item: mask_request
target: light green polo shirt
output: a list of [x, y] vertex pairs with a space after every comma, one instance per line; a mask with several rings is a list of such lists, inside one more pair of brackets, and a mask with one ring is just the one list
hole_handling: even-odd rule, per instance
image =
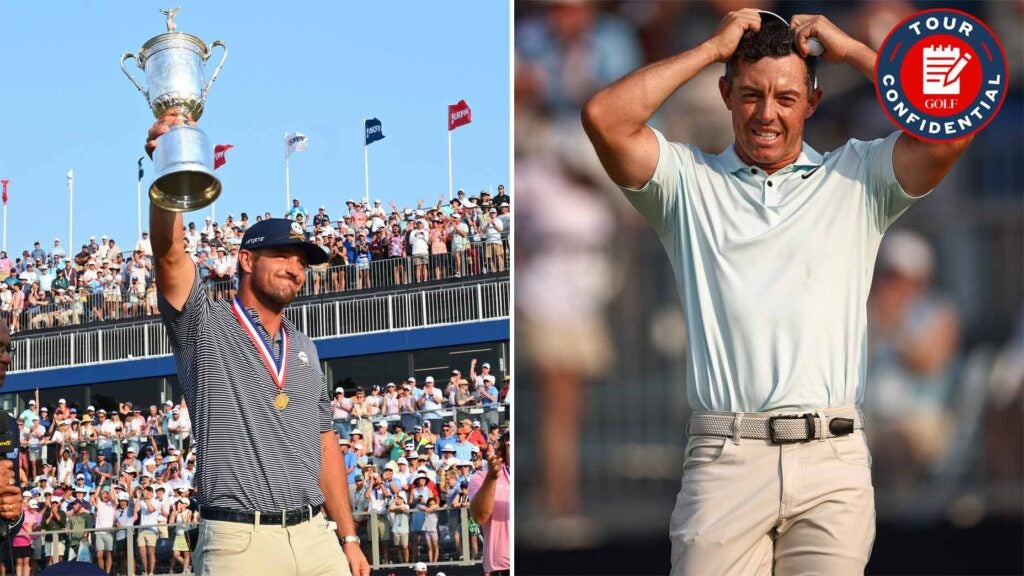
[[671, 258], [688, 328], [687, 397], [692, 409], [744, 412], [803, 411], [861, 403], [864, 393], [867, 356], [866, 304], [878, 248], [884, 231], [915, 201], [897, 184], [892, 165], [892, 149], [901, 132], [870, 142], [852, 140], [824, 157], [805, 144], [797, 162], [769, 176], [761, 169], [744, 164], [731, 146], [719, 155], [705, 153], [695, 146], [669, 142], [655, 129], [661, 153], [653, 178], [641, 190], [622, 189], [630, 201], [656, 231]]

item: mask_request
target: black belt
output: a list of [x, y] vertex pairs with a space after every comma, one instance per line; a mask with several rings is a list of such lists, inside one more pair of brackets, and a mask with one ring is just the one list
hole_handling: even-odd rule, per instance
[[[259, 525], [271, 525], [292, 526], [309, 520], [320, 512], [322, 505], [314, 505], [288, 511], [280, 512], [259, 513]], [[253, 524], [257, 524], [257, 514], [253, 512], [232, 510], [225, 508], [202, 506], [199, 513], [202, 519]]]

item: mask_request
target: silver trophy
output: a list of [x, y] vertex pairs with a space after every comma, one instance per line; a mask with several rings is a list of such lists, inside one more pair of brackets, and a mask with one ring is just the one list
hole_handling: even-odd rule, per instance
[[[185, 122], [188, 118], [197, 122], [203, 112], [209, 89], [216, 79], [227, 56], [227, 47], [222, 41], [215, 41], [208, 47], [202, 40], [193, 35], [177, 31], [174, 19], [180, 8], [160, 10], [167, 18], [167, 32], [152, 38], [142, 47], [138, 54], [126, 53], [122, 55], [120, 63], [123, 72], [146, 98], [155, 116], [161, 118], [169, 114], [175, 114]], [[213, 148], [205, 134], [194, 126], [179, 123], [159, 138], [159, 144], [153, 154], [156, 176], [149, 189], [150, 199], [163, 209], [180, 212], [198, 210], [214, 202], [221, 193], [222, 185], [213, 170]], [[208, 81], [204, 82], [204, 66], [216, 46], [223, 48], [223, 55]], [[134, 60], [145, 73], [148, 89], [143, 87], [126, 68], [125, 64], [128, 59]]]

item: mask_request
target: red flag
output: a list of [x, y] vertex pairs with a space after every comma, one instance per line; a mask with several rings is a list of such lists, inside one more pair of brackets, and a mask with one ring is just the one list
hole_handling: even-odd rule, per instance
[[9, 180], [5, 179], [0, 182], [2, 185], [2, 200], [4, 205], [6, 205], [8, 201], [8, 184]]
[[471, 110], [465, 100], [460, 100], [457, 104], [448, 106], [448, 130], [451, 131], [463, 125], [471, 123]]
[[229, 145], [216, 145], [214, 151], [214, 169], [218, 169], [219, 167], [223, 165], [227, 162], [226, 155], [227, 151], [233, 148], [233, 145], [227, 144]]

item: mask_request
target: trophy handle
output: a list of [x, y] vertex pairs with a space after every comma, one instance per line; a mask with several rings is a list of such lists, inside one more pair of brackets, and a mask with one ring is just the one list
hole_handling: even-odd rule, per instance
[[222, 57], [205, 86], [203, 88], [202, 95], [204, 102], [205, 102], [209, 88], [213, 85], [225, 61], [228, 54], [228, 48], [222, 41], [216, 40], [210, 44], [210, 53], [212, 53], [212, 49], [217, 46], [223, 47], [223, 53]]
[[148, 99], [148, 93], [126, 68], [125, 63], [129, 59], [137, 61], [136, 55], [133, 53], [124, 53], [121, 58], [120, 63], [121, 70], [144, 96]]

